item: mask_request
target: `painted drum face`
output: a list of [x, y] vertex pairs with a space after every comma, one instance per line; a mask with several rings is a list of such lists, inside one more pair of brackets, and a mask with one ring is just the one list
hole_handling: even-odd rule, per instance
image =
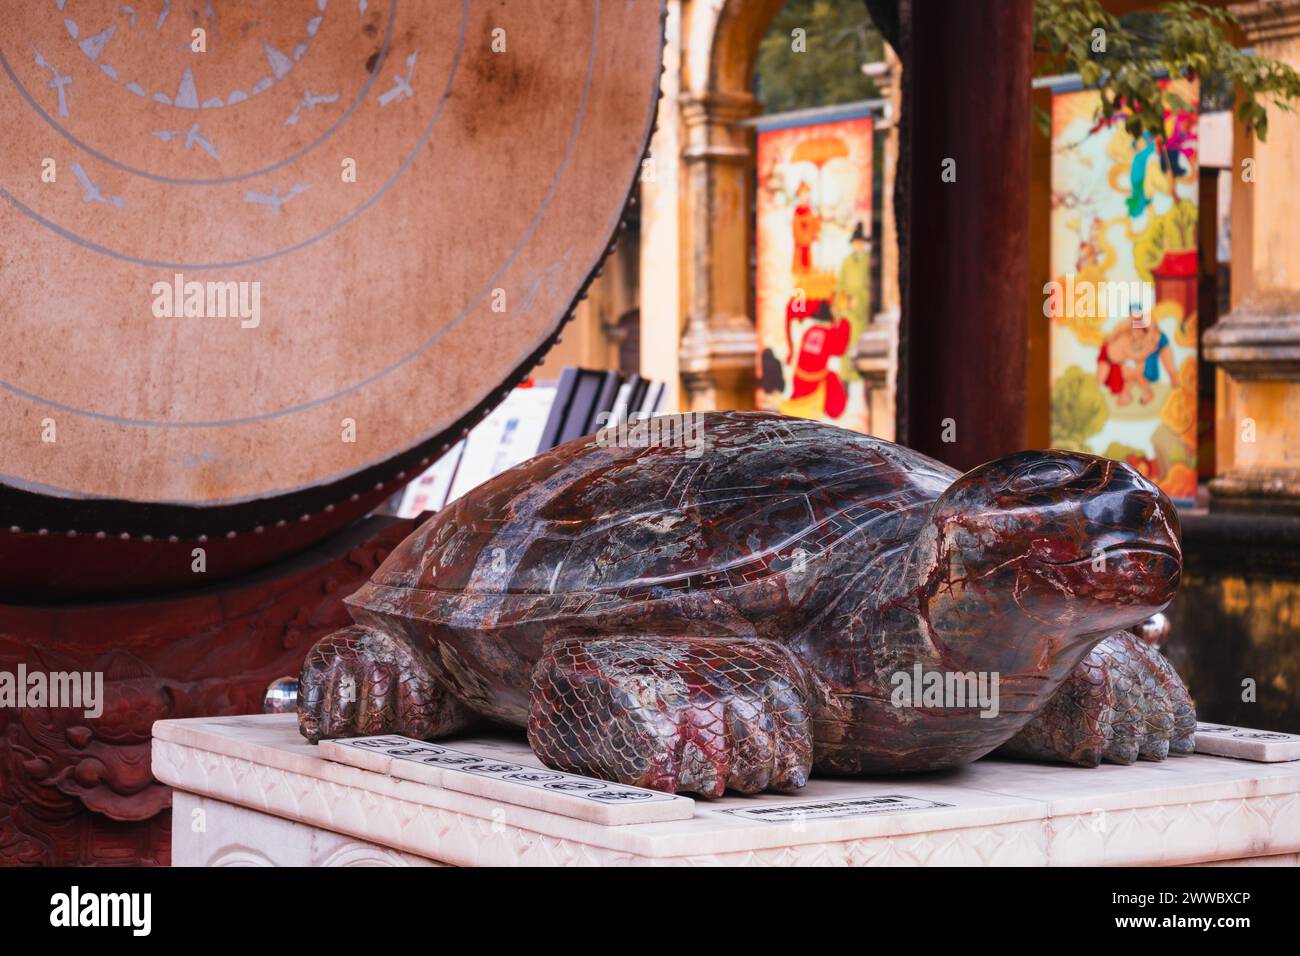
[[[6, 2], [0, 25], [0, 228], [7, 254], [0, 275], [0, 438], [0, 582], [15, 592], [110, 593], [190, 585], [190, 540], [206, 539], [209, 578], [228, 575], [305, 547], [366, 513], [460, 438], [540, 361], [604, 258], [638, 179], [659, 96], [663, 4], [583, 0], [279, 0], [271, 2]], [[75, 579], [59, 567], [94, 568]]]

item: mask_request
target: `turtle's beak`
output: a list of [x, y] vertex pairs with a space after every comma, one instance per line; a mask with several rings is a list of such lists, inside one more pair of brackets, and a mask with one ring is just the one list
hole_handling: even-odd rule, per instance
[[1096, 466], [1101, 472], [1096, 489], [1084, 498], [1081, 505], [1083, 538], [1073, 560], [1046, 563], [1045, 570], [1067, 586], [1076, 598], [1086, 599], [1093, 607], [1088, 616], [1098, 615], [1098, 626], [1119, 628], [1131, 626], [1167, 606], [1174, 597], [1181, 576], [1182, 558], [1179, 523], [1175, 506], [1159, 488], [1124, 463], [1099, 460]]

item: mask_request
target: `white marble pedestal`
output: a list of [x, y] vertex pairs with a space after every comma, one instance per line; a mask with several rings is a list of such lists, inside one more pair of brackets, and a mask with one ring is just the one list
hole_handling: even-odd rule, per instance
[[[800, 794], [696, 800], [692, 819], [620, 826], [605, 826], [327, 761], [298, 735], [293, 714], [162, 721], [154, 726], [153, 767], [157, 779], [174, 787], [173, 860], [176, 865], [604, 865], [614, 864], [843, 865], [1118, 865], [1300, 862], [1300, 762], [1266, 764], [1202, 755], [1132, 766], [1088, 769], [985, 759], [961, 770], [913, 777], [848, 780], [816, 777]], [[472, 737], [451, 742], [458, 748], [540, 768], [522, 739]]]

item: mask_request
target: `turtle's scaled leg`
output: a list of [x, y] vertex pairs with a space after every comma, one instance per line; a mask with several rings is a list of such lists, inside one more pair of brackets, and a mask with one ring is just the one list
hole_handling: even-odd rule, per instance
[[1126, 631], [1110, 635], [1094, 647], [1038, 715], [998, 751], [999, 755], [1056, 761], [1096, 767], [1101, 761], [1130, 765], [1139, 759], [1161, 760], [1170, 755], [1188, 755], [1194, 751], [1195, 710], [1189, 694], [1168, 660], [1154, 647]]
[[298, 712], [300, 733], [312, 743], [331, 738], [395, 733], [419, 739], [430, 739], [458, 731], [472, 723], [473, 715], [438, 682], [432, 662], [407, 642], [373, 626], [353, 625], [327, 635], [311, 649], [304, 660], [299, 683]]
[[813, 749], [809, 720], [810, 681], [799, 662], [781, 646], [769, 641], [732, 639], [562, 639], [549, 644], [534, 670], [527, 738], [538, 757], [554, 768], [669, 792], [694, 792], [718, 798], [727, 788], [745, 793], [798, 790], [806, 783], [812, 765]]

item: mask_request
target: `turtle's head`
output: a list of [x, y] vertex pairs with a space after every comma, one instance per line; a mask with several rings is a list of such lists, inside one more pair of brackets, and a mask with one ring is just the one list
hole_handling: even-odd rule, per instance
[[986, 626], [1016, 632], [1023, 626], [1042, 634], [1045, 628], [1067, 646], [1073, 638], [1133, 626], [1171, 602], [1182, 570], [1177, 515], [1165, 493], [1126, 464], [1085, 454], [1050, 451], [1017, 453], [977, 467], [956, 480], [938, 500], [932, 513], [933, 556], [930, 607], [953, 627], [976, 606]]

